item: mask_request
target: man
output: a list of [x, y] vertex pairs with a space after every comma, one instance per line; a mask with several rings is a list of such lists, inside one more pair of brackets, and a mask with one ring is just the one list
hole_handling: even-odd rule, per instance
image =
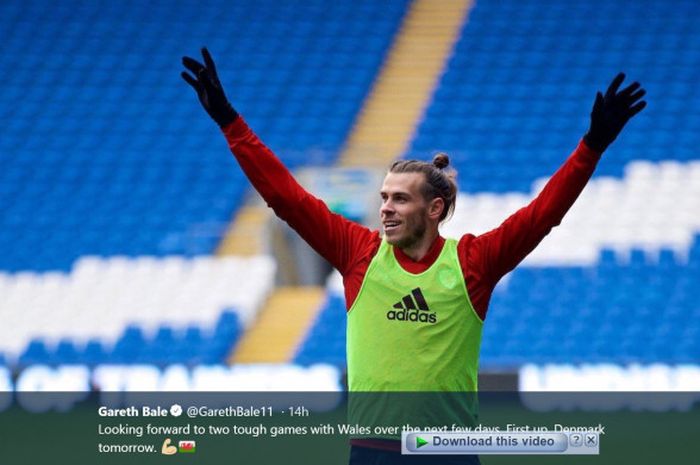
[[[235, 157], [253, 185], [279, 217], [285, 221], [342, 275], [348, 312], [347, 335], [348, 380], [350, 392], [434, 391], [476, 392], [481, 330], [491, 294], [497, 282], [523, 260], [564, 216], [589, 180], [602, 153], [617, 136], [629, 119], [645, 108], [644, 91], [636, 82], [618, 92], [625, 75], [616, 76], [605, 94], [597, 93], [588, 130], [574, 151], [535, 199], [495, 229], [479, 236], [465, 234], [458, 240], [442, 238], [437, 227], [452, 212], [457, 191], [454, 181], [444, 169], [449, 162], [446, 156], [437, 156], [433, 164], [415, 161], [400, 161], [393, 164], [385, 178], [381, 190], [382, 203], [380, 213], [384, 235], [330, 212], [324, 203], [304, 190], [277, 158], [250, 129], [227, 100], [210, 54], [203, 48], [203, 64], [189, 57], [183, 57], [183, 64], [193, 75], [183, 71], [182, 76], [195, 90], [203, 107], [221, 128]], [[352, 445], [350, 463], [479, 463], [476, 456], [443, 456], [423, 457], [401, 456], [395, 441], [377, 440], [355, 440]], [[464, 406], [466, 412], [476, 413], [472, 406]]]

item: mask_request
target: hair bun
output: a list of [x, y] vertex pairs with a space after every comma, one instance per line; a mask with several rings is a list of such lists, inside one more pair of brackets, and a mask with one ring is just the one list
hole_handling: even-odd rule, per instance
[[446, 168], [449, 164], [450, 160], [447, 154], [442, 152], [437, 154], [436, 154], [433, 159], [433, 165], [437, 167], [438, 169], [442, 169]]

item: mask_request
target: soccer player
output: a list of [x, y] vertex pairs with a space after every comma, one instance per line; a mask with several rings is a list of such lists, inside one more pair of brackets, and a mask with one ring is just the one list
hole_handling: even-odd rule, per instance
[[[534, 200], [491, 231], [481, 235], [465, 234], [457, 240], [440, 237], [437, 226], [453, 212], [458, 187], [447, 168], [450, 159], [438, 154], [432, 163], [400, 160], [391, 165], [382, 185], [380, 215], [383, 232], [373, 231], [329, 211], [325, 204], [302, 188], [276, 156], [259, 139], [230, 104], [219, 81], [214, 62], [206, 49], [202, 49], [203, 63], [183, 56], [183, 78], [194, 88], [204, 109], [222, 130], [230, 148], [248, 178], [277, 216], [287, 222], [304, 240], [340, 272], [343, 278], [347, 312], [347, 365], [349, 392], [434, 391], [475, 392], [482, 327], [491, 294], [498, 280], [520, 263], [562, 219], [590, 178], [602, 154], [630, 119], [645, 107], [643, 88], [636, 82], [619, 91], [625, 74], [617, 74], [604, 95], [598, 92], [592, 109], [590, 127], [575, 149]], [[350, 464], [393, 463], [479, 463], [477, 456], [402, 456], [397, 441], [369, 439], [352, 441]]]

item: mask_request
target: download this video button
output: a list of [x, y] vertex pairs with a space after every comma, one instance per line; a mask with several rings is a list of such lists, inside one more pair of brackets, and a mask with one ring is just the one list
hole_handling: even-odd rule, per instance
[[598, 433], [584, 435], [580, 433], [560, 432], [446, 432], [442, 433], [413, 431], [402, 433], [402, 453], [414, 455], [455, 454], [498, 455], [599, 455]]

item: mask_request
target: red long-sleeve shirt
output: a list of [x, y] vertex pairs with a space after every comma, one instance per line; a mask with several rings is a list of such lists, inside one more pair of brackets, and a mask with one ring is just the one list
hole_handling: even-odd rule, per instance
[[[380, 234], [330, 211], [323, 201], [315, 197], [301, 187], [282, 163], [240, 117], [223, 129], [230, 148], [248, 178], [277, 216], [285, 221], [315, 250], [340, 272], [343, 278], [347, 310], [351, 307], [359, 291], [367, 269], [381, 242]], [[550, 179], [540, 194], [528, 205], [515, 212], [498, 227], [482, 235], [464, 234], [459, 240], [458, 253], [470, 300], [481, 319], [485, 318], [492, 291], [499, 280], [525, 258], [554, 227], [560, 224], [563, 217], [575, 201], [592, 175], [600, 156], [581, 141], [566, 161]], [[417, 262], [394, 247], [397, 260], [406, 271], [413, 273], [424, 272], [437, 258], [446, 240], [439, 236], [424, 257]]]

